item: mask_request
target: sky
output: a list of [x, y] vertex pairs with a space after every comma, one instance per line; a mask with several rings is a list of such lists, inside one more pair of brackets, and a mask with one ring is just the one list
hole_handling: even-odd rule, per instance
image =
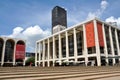
[[51, 35], [51, 10], [56, 6], [60, 6], [66, 9], [67, 11], [67, 23], [68, 27], [70, 27], [76, 24], [91, 18], [96, 17], [104, 21], [109, 22], [117, 22], [119, 28], [120, 24], [120, 4], [119, 6], [120, 0], [1, 0], [0, 3], [0, 36], [5, 36], [14, 38], [18, 38], [25, 39], [26, 41], [26, 51], [29, 52], [34, 52], [35, 50], [35, 43], [36, 41], [48, 36]]

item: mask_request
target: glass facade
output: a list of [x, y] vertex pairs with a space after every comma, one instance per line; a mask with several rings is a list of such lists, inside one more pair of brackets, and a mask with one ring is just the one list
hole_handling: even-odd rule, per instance
[[117, 30], [117, 34], [118, 38], [119, 47], [120, 49], [120, 30]]
[[45, 59], [49, 59], [48, 58], [47, 56], [48, 56], [47, 52], [48, 54], [48, 49], [47, 45], [49, 44], [45, 43], [45, 50], [46, 48], [45, 53]]
[[108, 54], [112, 54], [110, 42], [110, 37], [109, 30], [109, 26], [106, 25], [104, 26], [105, 30], [106, 39], [107, 41], [106, 42]]
[[3, 40], [0, 40], [0, 62], [2, 57], [2, 52], [3, 44]]
[[112, 38], [113, 42], [113, 46], [115, 55], [118, 55], [116, 42], [115, 32], [115, 28], [111, 28]]
[[104, 51], [104, 47], [101, 47], [100, 45], [100, 53], [102, 53], [103, 55]]
[[88, 47], [88, 54], [95, 54], [96, 52], [96, 47]]
[[41, 60], [42, 60], [43, 54], [41, 52], [40, 58], [41, 56]]
[[59, 40], [55, 40], [55, 52], [56, 58], [59, 58]]
[[69, 36], [68, 37], [69, 49], [69, 57], [73, 57], [74, 55], [74, 45], [73, 34]]
[[5, 56], [4, 61], [7, 62], [12, 62], [13, 61], [13, 57], [14, 47], [14, 42], [9, 40], [6, 42], [5, 52]]
[[50, 59], [54, 58], [53, 57], [53, 42], [50, 42]]
[[67, 19], [66, 10], [65, 9], [58, 6], [57, 6], [53, 8], [52, 13], [52, 28], [57, 25], [61, 25], [67, 27]]
[[77, 38], [77, 47], [78, 55], [82, 55], [84, 53], [82, 52], [83, 46], [83, 31], [81, 31], [76, 34]]
[[63, 58], [66, 57], [66, 39], [64, 38], [61, 39], [62, 47], [62, 56]]
[[26, 57], [35, 57], [35, 53], [27, 52], [26, 53]]

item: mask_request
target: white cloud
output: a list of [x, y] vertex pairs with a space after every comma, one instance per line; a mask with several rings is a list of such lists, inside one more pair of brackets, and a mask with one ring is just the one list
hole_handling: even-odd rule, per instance
[[17, 27], [13, 29], [13, 33], [7, 36], [10, 37], [15, 37], [20, 36], [18, 37], [23, 36], [21, 34], [24, 29], [21, 27]]
[[16, 38], [21, 38], [26, 40], [27, 47], [27, 51], [30, 51], [34, 52], [35, 47], [35, 43], [36, 41], [45, 37], [51, 34], [50, 30], [45, 30], [41, 29], [41, 27], [37, 25], [29, 27], [25, 29], [24, 29], [21, 27], [17, 27], [13, 29], [13, 33], [9, 35], [3, 35], [6, 36]]
[[101, 9], [104, 10], [107, 8], [108, 2], [106, 0], [102, 0], [101, 3]]
[[101, 17], [101, 16], [107, 7], [108, 6], [108, 2], [106, 0], [102, 0], [100, 5], [102, 6], [94, 12], [89, 12], [88, 15], [87, 19], [90, 19], [96, 17]]
[[113, 16], [110, 17], [105, 20], [107, 22], [116, 22], [119, 27], [120, 27], [120, 17], [116, 18]]

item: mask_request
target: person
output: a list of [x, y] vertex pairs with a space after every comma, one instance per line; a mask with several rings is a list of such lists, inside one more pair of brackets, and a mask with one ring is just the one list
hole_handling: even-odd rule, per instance
[[32, 66], [32, 62], [30, 62], [30, 66]]

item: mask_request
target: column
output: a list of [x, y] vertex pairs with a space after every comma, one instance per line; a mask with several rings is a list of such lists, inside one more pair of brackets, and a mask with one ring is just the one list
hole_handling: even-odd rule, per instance
[[23, 59], [23, 66], [25, 66], [25, 59]]
[[53, 66], [55, 66], [55, 37], [53, 35]]
[[62, 56], [62, 52], [61, 48], [62, 50], [61, 45], [61, 35], [59, 33], [59, 65], [63, 64], [62, 63], [61, 60]]
[[35, 65], [37, 68], [37, 51], [38, 47], [37, 49], [37, 44], [36, 42], [35, 51]]
[[[110, 39], [111, 49], [112, 53], [112, 57], [114, 57], [115, 56], [114, 51], [113, 42], [112, 38], [111, 27], [109, 26]], [[115, 63], [115, 58], [113, 58], [113, 66]]]
[[49, 61], [50, 51], [50, 46], [49, 37], [48, 39], [48, 43], [47, 41], [48, 45], [47, 48], [48, 46], [47, 50], [48, 48], [48, 63], [47, 61], [48, 65], [47, 63], [48, 68], [50, 65]]
[[77, 45], [76, 34], [76, 30], [77, 29], [73, 28], [74, 34], [74, 50], [75, 62], [77, 62]]
[[[115, 28], [115, 35], [117, 48], [118, 56], [120, 56], [120, 49], [119, 44], [120, 44], [118, 40], [117, 28], [116, 30]], [[120, 59], [119, 60], [120, 62]]]
[[43, 39], [43, 67], [45, 67], [45, 41]]
[[16, 62], [15, 58], [16, 48], [16, 40], [15, 42], [14, 48], [13, 59], [13, 66], [15, 66], [15, 62]]
[[2, 52], [2, 57], [1, 66], [5, 65], [4, 64], [4, 60], [5, 52], [6, 40], [4, 40]]
[[83, 39], [84, 43], [84, 49], [83, 53], [85, 57], [85, 63], [87, 67], [88, 59], [88, 53], [87, 48], [86, 35], [85, 24], [83, 24], [83, 35], [84, 41]]
[[[24, 57], [23, 62], [23, 66], [25, 66], [25, 63], [26, 61]], [[25, 50], [25, 58], [26, 56], [26, 48]], [[26, 45], [25, 44], [25, 46], [26, 46]]]
[[104, 44], [104, 52], [106, 57], [106, 61], [108, 64], [108, 53], [106, 40], [105, 27], [103, 22], [102, 27], [103, 34]]
[[66, 58], [67, 62], [69, 57], [69, 52], [68, 39], [68, 32], [67, 31], [65, 32], [66, 36], [65, 34], [66, 38], [66, 56], [67, 60]]
[[[24, 57], [23, 62], [23, 66], [25, 66], [25, 63], [26, 61]], [[26, 49], [25, 50], [25, 58], [26, 56]], [[23, 45], [25, 45], [25, 49], [26, 48], [26, 44]]]
[[39, 65], [40, 67], [41, 55], [41, 43], [39, 41], [38, 45], [39, 45], [38, 49], [39, 47], [38, 52], [39, 50]]
[[93, 23], [94, 21], [94, 31], [95, 39], [96, 51], [97, 61], [97, 65], [100, 66], [101, 66], [101, 60], [100, 51], [99, 44], [98, 33], [97, 26], [97, 22], [94, 18]]

